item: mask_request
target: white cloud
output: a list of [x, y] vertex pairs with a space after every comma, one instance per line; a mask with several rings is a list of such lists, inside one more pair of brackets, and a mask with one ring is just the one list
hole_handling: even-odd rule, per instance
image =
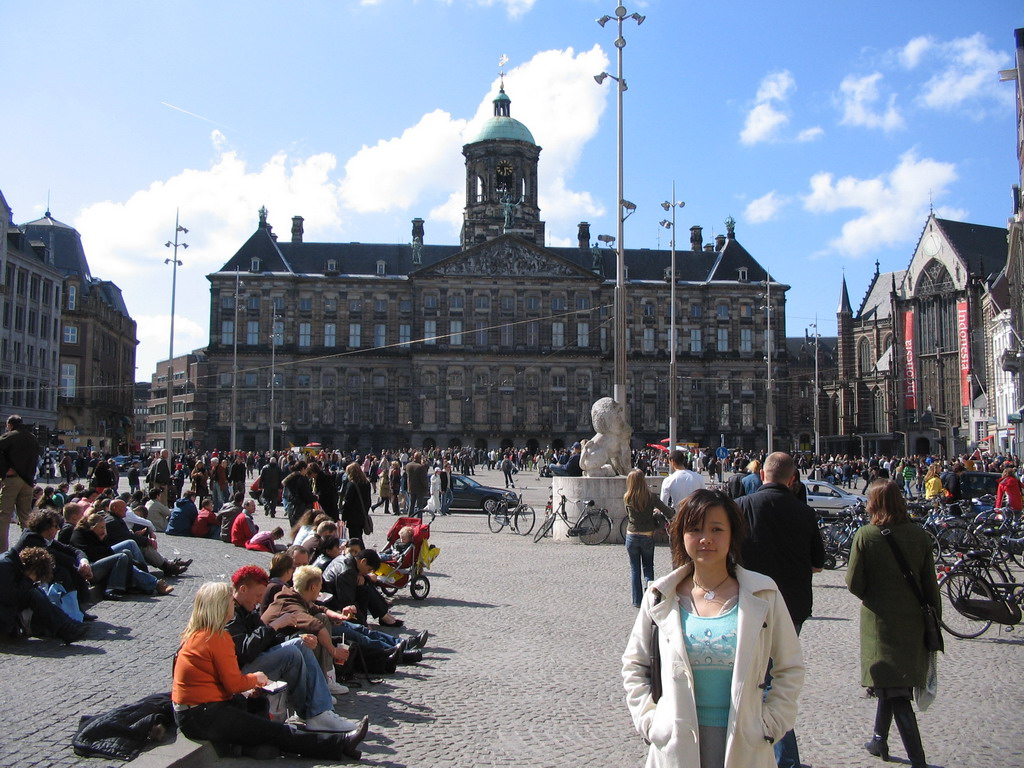
[[[859, 215], [843, 224], [841, 234], [829, 242], [829, 251], [852, 257], [859, 257], [879, 247], [910, 242], [917, 237], [932, 199], [943, 196], [957, 176], [955, 165], [927, 158], [919, 159], [913, 149], [902, 155], [897, 165], [889, 172], [873, 178], [859, 179], [848, 175], [836, 181], [831, 173], [818, 173], [810, 179], [810, 194], [803, 198], [806, 211], [819, 214], [851, 209], [860, 210]], [[962, 218], [967, 213], [956, 209], [945, 209], [954, 217]]]
[[985, 37], [980, 32], [969, 37], [961, 38], [937, 46], [936, 50], [945, 65], [943, 69], [928, 80], [919, 99], [923, 105], [936, 109], [951, 109], [962, 105], [966, 102], [978, 102], [992, 98], [1003, 104], [1011, 104], [1013, 99], [1012, 89], [1000, 87], [997, 75], [998, 70], [1011, 66], [1012, 60], [1008, 53], [989, 48]]
[[779, 108], [796, 86], [794, 78], [787, 70], [768, 74], [762, 81], [758, 89], [754, 106], [748, 114], [739, 138], [743, 144], [751, 145], [761, 142], [775, 140], [781, 127], [788, 123], [789, 115]]
[[933, 48], [935, 43], [934, 39], [928, 36], [919, 36], [911, 40], [900, 50], [898, 55], [901, 64], [907, 69], [912, 69], [918, 66], [927, 51]]
[[880, 100], [879, 83], [883, 75], [877, 72], [860, 78], [851, 74], [843, 80], [840, 86], [843, 114], [840, 124], [882, 129], [887, 132], [904, 126], [904, 120], [895, 106], [895, 94], [890, 94], [884, 111], [876, 111], [876, 103]]
[[744, 219], [753, 224], [763, 223], [776, 218], [783, 207], [789, 202], [787, 198], [774, 190], [750, 202], [745, 209]]
[[797, 136], [797, 142], [807, 142], [815, 140], [822, 137], [824, 134], [824, 129], [819, 126], [815, 126], [802, 130]]

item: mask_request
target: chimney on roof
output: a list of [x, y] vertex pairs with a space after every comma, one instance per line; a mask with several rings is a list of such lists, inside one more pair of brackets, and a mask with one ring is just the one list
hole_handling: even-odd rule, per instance
[[301, 216], [292, 216], [291, 241], [293, 243], [302, 243], [304, 230], [303, 226], [304, 218]]
[[690, 239], [691, 249], [694, 252], [699, 252], [703, 249], [702, 226], [695, 225], [690, 228], [691, 235]]
[[414, 218], [412, 221], [412, 236], [413, 242], [423, 243], [424, 235], [424, 220], [421, 218]]
[[589, 251], [590, 247], [590, 226], [588, 222], [583, 221], [578, 224], [578, 246], [581, 251]]
[[720, 234], [715, 236], [715, 249], [719, 251], [723, 250], [725, 246], [727, 239], [725, 235]]
[[715, 248], [714, 244], [713, 244], [709, 242], [709, 243], [704, 244], [703, 248], [705, 252], [711, 253], [715, 252]]

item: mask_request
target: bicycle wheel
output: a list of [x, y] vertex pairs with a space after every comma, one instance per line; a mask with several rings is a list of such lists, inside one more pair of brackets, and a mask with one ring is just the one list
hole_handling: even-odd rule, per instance
[[509, 520], [507, 509], [499, 505], [496, 509], [492, 510], [488, 514], [488, 525], [491, 531], [495, 533], [499, 532], [508, 524]]
[[556, 518], [556, 514], [549, 514], [534, 535], [533, 542], [537, 543], [552, 530]]
[[940, 585], [940, 591], [947, 600], [940, 622], [945, 629], [956, 637], [967, 639], [979, 637], [991, 626], [991, 622], [978, 620], [961, 612], [966, 600], [994, 599], [992, 591], [986, 582], [975, 575], [964, 571], [949, 573]]
[[579, 532], [579, 538], [585, 545], [594, 545], [603, 543], [609, 535], [611, 530], [611, 521], [605, 510], [589, 511], [583, 520], [578, 523], [576, 527]]
[[622, 518], [619, 525], [619, 536], [624, 543], [627, 535], [628, 523], [628, 515]]
[[523, 504], [518, 507], [515, 512], [513, 518], [513, 528], [519, 535], [528, 536], [532, 531], [536, 521], [536, 516], [535, 511], [531, 506]]

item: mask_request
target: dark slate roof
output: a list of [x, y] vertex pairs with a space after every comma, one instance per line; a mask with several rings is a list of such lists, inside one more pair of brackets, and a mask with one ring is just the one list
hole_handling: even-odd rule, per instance
[[[308, 274], [324, 274], [329, 260], [335, 260], [338, 274], [377, 276], [377, 261], [385, 261], [387, 276], [401, 277], [441, 261], [462, 251], [459, 245], [420, 245], [420, 264], [413, 264], [413, 246], [409, 244], [287, 242], [274, 240], [269, 229], [261, 226], [221, 268], [219, 272], [249, 271], [253, 257], [260, 259], [261, 272]], [[737, 281], [740, 267], [746, 268], [748, 283], [766, 280], [766, 271], [736, 240], [727, 240], [723, 251], [676, 251], [677, 279], [684, 282], [705, 282], [711, 280]], [[665, 281], [671, 266], [671, 250], [627, 249], [625, 255], [630, 281]], [[573, 263], [589, 273], [593, 269], [595, 254], [590, 250], [582, 251], [577, 247], [540, 247], [540, 249]], [[596, 254], [603, 278], [614, 279], [616, 268], [616, 250], [602, 247]]]
[[943, 230], [951, 244], [973, 275], [985, 278], [998, 273], [1005, 265], [1008, 253], [1007, 230], [1003, 228], [942, 219], [936, 217], [935, 221]]
[[126, 317], [130, 317], [120, 289], [117, 285], [110, 281], [98, 279], [93, 279], [88, 285], [88, 289], [98, 291], [103, 301], [115, 310]]
[[898, 298], [906, 298], [900, 293], [907, 270], [894, 271], [896, 272], [876, 273], [862, 303], [857, 316], [859, 320], [881, 320], [890, 318], [892, 309], [891, 294], [895, 288]]
[[86, 283], [92, 278], [79, 233], [72, 227], [54, 219], [48, 210], [42, 218], [20, 226], [29, 240], [40, 242], [51, 251], [54, 265], [67, 276], [78, 276]]
[[837, 312], [840, 313], [852, 314], [852, 308], [849, 296], [847, 283], [845, 279], [845, 275], [843, 275], [842, 280], [840, 304]]

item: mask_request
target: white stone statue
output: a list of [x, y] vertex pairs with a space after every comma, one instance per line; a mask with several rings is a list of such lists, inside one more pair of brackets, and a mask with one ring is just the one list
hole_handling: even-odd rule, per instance
[[591, 414], [592, 424], [596, 431], [595, 436], [588, 440], [583, 440], [580, 461], [580, 466], [585, 476], [592, 477], [610, 477], [627, 475], [631, 467], [631, 459], [630, 444], [631, 430], [626, 421], [622, 404], [618, 403], [610, 396], [598, 400], [593, 404]]

